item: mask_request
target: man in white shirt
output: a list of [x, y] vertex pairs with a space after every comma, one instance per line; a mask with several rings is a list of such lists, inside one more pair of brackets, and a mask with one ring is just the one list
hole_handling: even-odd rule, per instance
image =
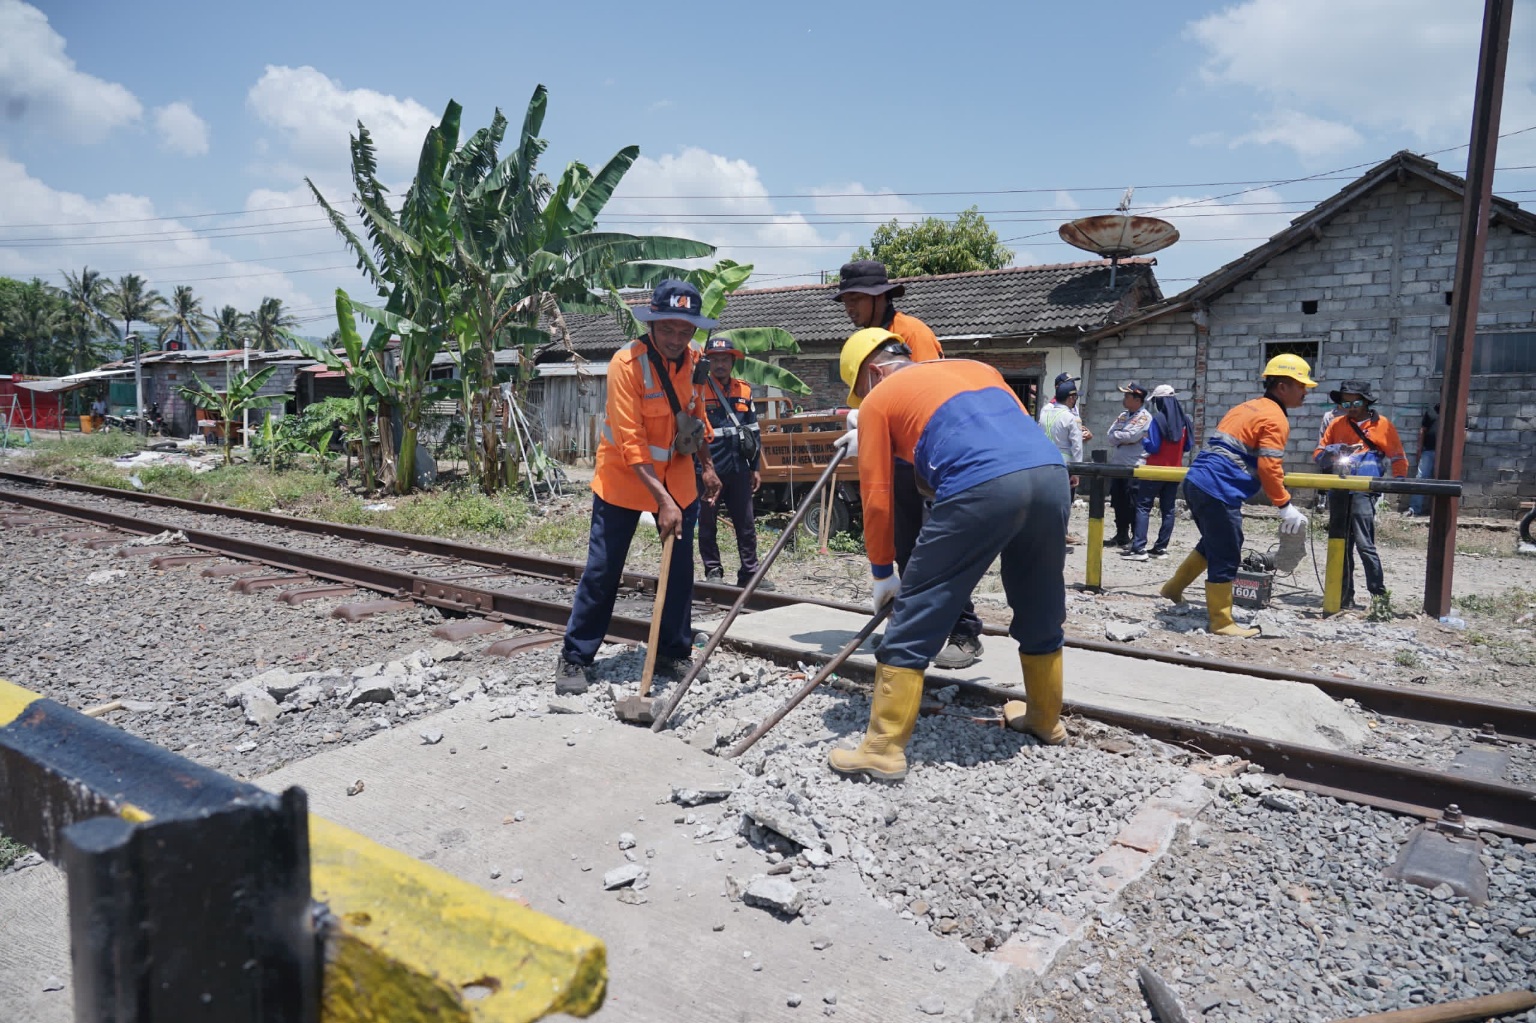
[[[1077, 380], [1064, 372], [1058, 376], [1053, 400], [1040, 409], [1039, 423], [1068, 463], [1084, 461], [1084, 441], [1092, 439], [1092, 433], [1083, 427], [1077, 408], [1078, 396]], [[1081, 539], [1069, 533], [1067, 538], [1068, 546], [1082, 543]], [[1070, 477], [1073, 498], [1079, 478], [1074, 475]]]

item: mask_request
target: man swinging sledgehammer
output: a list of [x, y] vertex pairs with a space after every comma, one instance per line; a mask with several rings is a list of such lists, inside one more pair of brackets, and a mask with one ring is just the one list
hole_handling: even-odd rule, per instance
[[[957, 616], [994, 560], [1000, 557], [1002, 582], [1013, 617], [1009, 632], [1019, 645], [1028, 701], [1004, 708], [1010, 723], [1049, 744], [1063, 743], [1067, 734], [1061, 724], [1065, 538], [1070, 506], [1068, 475], [1060, 454], [994, 368], [968, 359], [915, 363], [900, 336], [876, 327], [852, 334], [841, 351], [841, 377], [849, 387], [848, 403], [859, 410], [857, 429], [838, 441], [859, 457], [866, 545], [873, 575], [874, 608], [896, 601], [877, 651], [877, 674], [868, 732], [856, 750], [834, 749], [828, 758], [834, 771], [895, 781], [907, 775], [905, 750], [917, 720], [925, 670], [944, 646]], [[904, 575], [895, 566], [892, 484], [894, 462], [899, 458], [914, 465], [919, 487], [934, 500]]]

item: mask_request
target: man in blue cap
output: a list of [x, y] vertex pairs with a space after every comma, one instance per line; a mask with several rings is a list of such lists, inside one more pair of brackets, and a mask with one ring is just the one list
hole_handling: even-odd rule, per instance
[[693, 535], [699, 512], [699, 488], [706, 502], [714, 502], [721, 487], [710, 457], [709, 429], [699, 388], [702, 353], [690, 344], [697, 329], [713, 329], [717, 321], [700, 316], [701, 298], [698, 289], [685, 281], [665, 280], [658, 284], [648, 304], [631, 308], [634, 317], [649, 326], [646, 335], [623, 346], [610, 360], [604, 422], [596, 459], [588, 558], [575, 594], [557, 668], [556, 692], [565, 694], [585, 692], [591, 680], [590, 668], [609, 626], [628, 551], [642, 513], [653, 513], [661, 537], [675, 536], [658, 640], [656, 676], [677, 678], [690, 669]]
[[[740, 564], [736, 585], [743, 587], [758, 570], [757, 543], [752, 499], [760, 485], [760, 435], [749, 383], [732, 375], [735, 366], [744, 356], [727, 335], [711, 338], [704, 347], [710, 375], [704, 389], [706, 411], [714, 436], [709, 449], [721, 486], [719, 502], [702, 508], [699, 526], [699, 549], [707, 580], [723, 580], [724, 574], [718, 540], [719, 507], [722, 503], [734, 527]], [[765, 580], [760, 587], [771, 588]]]

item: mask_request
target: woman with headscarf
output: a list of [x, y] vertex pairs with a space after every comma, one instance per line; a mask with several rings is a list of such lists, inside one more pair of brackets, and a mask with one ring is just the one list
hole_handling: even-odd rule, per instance
[[[1125, 557], [1138, 561], [1166, 557], [1175, 522], [1175, 505], [1179, 483], [1139, 480], [1136, 489], [1136, 507], [1132, 545]], [[1192, 448], [1193, 424], [1169, 385], [1159, 385], [1153, 391], [1148, 403], [1152, 423], [1143, 442], [1148, 466], [1181, 467], [1185, 453]], [[1150, 517], [1154, 502], [1160, 503], [1161, 520], [1157, 540], [1149, 553], [1146, 548]]]

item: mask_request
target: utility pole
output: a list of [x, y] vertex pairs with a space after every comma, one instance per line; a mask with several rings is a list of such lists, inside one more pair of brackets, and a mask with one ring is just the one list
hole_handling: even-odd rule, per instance
[[[249, 407], [242, 409], [242, 446], [250, 447], [250, 426]], [[249, 377], [249, 338], [242, 338], [243, 364], [243, 370], [246, 376]], [[229, 438], [225, 438], [226, 446], [229, 442]], [[225, 387], [228, 388], [228, 380]]]
[[124, 338], [125, 342], [131, 338], [134, 344], [134, 371], [136, 404], [135, 409], [136, 423], [135, 430], [136, 436], [143, 436], [144, 426], [143, 401], [143, 385], [141, 367], [140, 335], [136, 332], [130, 332]]
[[[1515, 0], [1486, 0], [1472, 119], [1470, 145], [1445, 354], [1438, 439], [1435, 456], [1435, 478], [1458, 481], [1462, 476], [1469, 387], [1489, 218], [1512, 13]], [[1436, 619], [1450, 613], [1459, 504], [1455, 497], [1434, 497], [1431, 504], [1424, 610]]]

